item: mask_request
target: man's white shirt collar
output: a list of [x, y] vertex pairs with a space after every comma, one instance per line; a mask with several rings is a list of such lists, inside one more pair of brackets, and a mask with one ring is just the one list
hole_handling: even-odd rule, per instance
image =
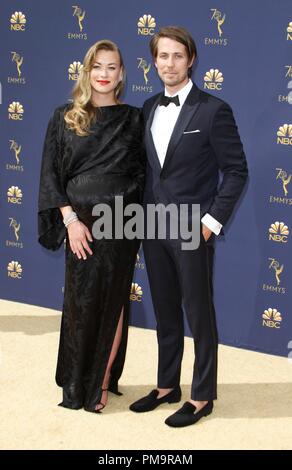
[[184, 103], [193, 86], [193, 83], [191, 79], [190, 78], [188, 82], [177, 94], [173, 95], [170, 95], [169, 92], [168, 93], [165, 87], [165, 96], [174, 96], [178, 95], [180, 104], [180, 106], [183, 106]]

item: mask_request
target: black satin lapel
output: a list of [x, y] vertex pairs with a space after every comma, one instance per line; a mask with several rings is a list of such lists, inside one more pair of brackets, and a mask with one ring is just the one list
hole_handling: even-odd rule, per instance
[[159, 95], [152, 108], [149, 115], [148, 119], [146, 123], [145, 134], [145, 141], [149, 162], [152, 167], [156, 167], [159, 171], [161, 171], [161, 167], [160, 163], [155, 147], [153, 139], [151, 130], [151, 126], [153, 121], [155, 111], [157, 107], [160, 97], [160, 95]]
[[189, 103], [185, 102], [180, 113], [170, 139], [164, 163], [163, 168], [164, 169], [168, 163], [174, 152], [174, 151], [183, 135], [183, 133], [187, 126], [190, 121], [199, 108], [200, 102], [196, 102], [194, 105]]

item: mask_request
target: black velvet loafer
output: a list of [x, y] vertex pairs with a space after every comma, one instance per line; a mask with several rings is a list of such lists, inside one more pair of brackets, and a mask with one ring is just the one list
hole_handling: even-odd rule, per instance
[[130, 405], [129, 410], [136, 412], [143, 412], [152, 411], [160, 405], [164, 403], [178, 403], [181, 399], [181, 390], [179, 386], [170, 392], [166, 395], [160, 398], [157, 397], [159, 393], [157, 389], [152, 390], [148, 395], [138, 400]]
[[213, 401], [209, 401], [200, 411], [196, 412], [196, 407], [189, 402], [185, 402], [183, 406], [177, 411], [166, 419], [165, 422], [168, 426], [175, 427], [183, 427], [191, 425], [197, 423], [201, 418], [206, 416], [212, 413], [213, 407]]

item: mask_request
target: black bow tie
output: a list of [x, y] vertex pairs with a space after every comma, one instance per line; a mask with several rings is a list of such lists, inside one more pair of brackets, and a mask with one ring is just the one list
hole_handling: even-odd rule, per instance
[[173, 103], [177, 106], [180, 106], [179, 98], [178, 95], [177, 95], [173, 97], [162, 95], [161, 95], [159, 103], [160, 106], [167, 106], [171, 103]]

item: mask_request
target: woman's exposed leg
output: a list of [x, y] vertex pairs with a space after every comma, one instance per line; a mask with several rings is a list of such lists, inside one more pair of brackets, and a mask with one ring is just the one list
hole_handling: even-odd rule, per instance
[[100, 402], [95, 409], [98, 410], [103, 408], [107, 403], [107, 394], [108, 394], [107, 390], [109, 385], [110, 379], [111, 368], [114, 361], [116, 357], [121, 341], [123, 325], [123, 321], [124, 307], [122, 308], [117, 328], [110, 355], [107, 366], [102, 385], [103, 390]]

